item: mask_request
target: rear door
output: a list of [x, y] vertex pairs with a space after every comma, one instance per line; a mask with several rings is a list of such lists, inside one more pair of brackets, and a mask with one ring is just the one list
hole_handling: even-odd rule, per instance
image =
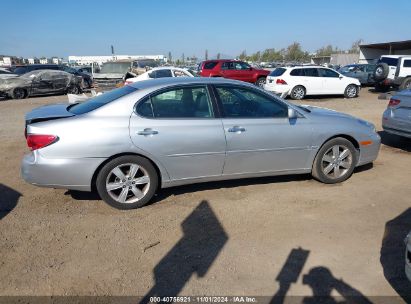
[[320, 94], [324, 94], [323, 89], [323, 82], [322, 78], [319, 77], [318, 69], [316, 68], [303, 68], [301, 72], [302, 73], [299, 79], [301, 81], [301, 85], [305, 87], [307, 92], [306, 93], [307, 95]]
[[311, 152], [311, 143], [312, 131], [308, 121], [303, 117], [292, 120], [288, 119], [288, 106], [274, 97], [249, 87], [233, 85], [214, 85], [222, 112], [222, 117], [227, 144], [226, 158], [223, 175], [250, 174], [299, 170], [312, 168], [308, 162]]
[[221, 120], [215, 112], [208, 88], [204, 85], [190, 85], [186, 86], [180, 86], [164, 89], [144, 98], [138, 104], [130, 119], [130, 135], [134, 144], [139, 148], [147, 152], [164, 165], [173, 180], [214, 176], [221, 176], [224, 164], [226, 143]]
[[346, 86], [346, 84], [343, 77], [340, 78], [340, 74], [330, 69], [322, 68], [318, 68], [320, 79], [321, 77], [323, 93], [326, 94], [343, 94]]

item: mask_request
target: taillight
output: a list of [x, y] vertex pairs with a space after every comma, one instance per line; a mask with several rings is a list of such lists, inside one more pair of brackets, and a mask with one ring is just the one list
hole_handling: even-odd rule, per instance
[[287, 85], [287, 82], [285, 80], [281, 79], [277, 79], [276, 82], [276, 84], [283, 85]]
[[398, 103], [399, 105], [401, 101], [398, 99], [391, 98], [389, 102], [388, 107], [393, 107], [398, 105]]
[[28, 134], [27, 137], [27, 144], [31, 151], [36, 150], [47, 146], [52, 144], [58, 140], [58, 137], [53, 135], [48, 135], [32, 134]]

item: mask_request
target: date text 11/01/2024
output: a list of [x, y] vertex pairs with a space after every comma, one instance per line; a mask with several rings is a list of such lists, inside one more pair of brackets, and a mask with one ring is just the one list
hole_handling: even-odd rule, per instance
[[257, 301], [255, 297], [241, 296], [234, 296], [230, 297], [226, 296], [197, 296], [193, 297], [187, 296], [181, 296], [179, 297], [150, 297], [150, 302], [153, 303], [167, 302], [172, 303], [179, 303], [177, 302], [184, 303], [256, 303]]

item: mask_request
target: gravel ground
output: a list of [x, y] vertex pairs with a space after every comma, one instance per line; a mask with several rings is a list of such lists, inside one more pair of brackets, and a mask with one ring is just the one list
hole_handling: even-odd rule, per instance
[[[314, 294], [329, 296], [360, 295], [374, 302], [377, 296], [394, 296], [411, 294], [411, 285], [403, 278], [404, 248], [402, 240], [411, 228], [411, 142], [382, 133], [383, 143], [379, 156], [372, 166], [361, 167], [347, 182], [335, 185], [320, 184], [307, 175], [263, 178], [201, 184], [167, 189], [159, 193], [154, 203], [138, 210], [120, 211], [109, 207], [92, 194], [34, 187], [23, 182], [19, 175], [21, 157], [28, 151], [23, 134], [25, 112], [42, 105], [66, 100], [66, 95], [15, 100], [0, 100], [0, 295], [251, 295], [278, 296], [283, 294], [310, 297]], [[364, 88], [357, 99], [331, 98], [311, 98], [301, 102], [342, 111], [373, 122], [381, 130], [381, 115], [388, 101], [377, 99], [378, 95]]]

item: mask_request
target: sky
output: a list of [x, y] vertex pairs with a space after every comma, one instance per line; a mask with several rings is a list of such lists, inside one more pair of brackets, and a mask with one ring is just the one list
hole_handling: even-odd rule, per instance
[[126, 55], [172, 54], [173, 58], [181, 58], [182, 54], [203, 58], [206, 48], [210, 56], [220, 53], [226, 56], [236, 57], [245, 49], [248, 54], [268, 48], [282, 49], [295, 41], [301, 43], [303, 49], [312, 52], [323, 46], [331, 44], [342, 49], [349, 49], [352, 42], [361, 38], [367, 43], [404, 40], [411, 39], [410, 25], [411, 1], [407, 0], [266, 0], [253, 1], [239, 0], [131, 0], [112, 1], [100, 0], [43, 0], [39, 1], [25, 0], [0, 0], [0, 54], [27, 57], [56, 56], [65, 58], [69, 55], [111, 55], [110, 45], [114, 45], [115, 54]]

